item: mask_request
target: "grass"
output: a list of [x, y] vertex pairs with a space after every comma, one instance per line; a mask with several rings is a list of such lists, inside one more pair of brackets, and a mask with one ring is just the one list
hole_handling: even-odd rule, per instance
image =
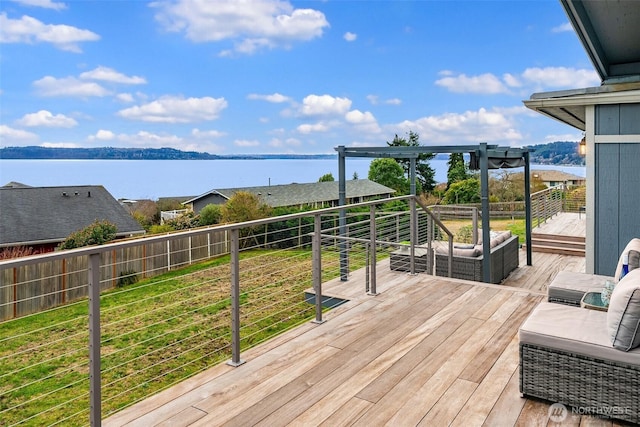
[[[230, 259], [226, 256], [171, 272], [103, 293], [101, 297], [101, 354], [102, 412], [105, 417], [231, 357], [231, 342]], [[25, 420], [24, 425], [62, 424], [67, 425], [86, 425], [89, 414], [88, 305], [86, 299], [51, 310], [0, 324], [0, 425], [13, 425]], [[312, 286], [312, 259], [310, 250], [288, 250], [284, 251], [248, 251], [241, 254], [240, 266], [241, 300], [241, 349], [246, 349], [313, 318], [316, 308], [304, 301], [304, 290]], [[329, 267], [337, 262], [337, 253], [323, 251], [323, 281], [339, 275]], [[351, 263], [351, 269], [361, 268], [363, 262], [354, 257]]]
[[[512, 219], [498, 218], [496, 219], [490, 219], [490, 225], [492, 230], [510, 230], [514, 235], [518, 235], [520, 244], [525, 242], [525, 219]], [[461, 234], [463, 227], [470, 226], [470, 220], [444, 220], [443, 223], [454, 235], [454, 240], [456, 240], [456, 236]]]

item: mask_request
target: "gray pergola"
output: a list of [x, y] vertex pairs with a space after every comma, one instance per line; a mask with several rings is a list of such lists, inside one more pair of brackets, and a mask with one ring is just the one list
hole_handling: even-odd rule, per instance
[[[525, 148], [502, 147], [482, 143], [477, 145], [435, 146], [379, 147], [351, 147], [339, 146], [334, 149], [338, 152], [339, 172], [339, 205], [346, 205], [345, 161], [347, 157], [392, 158], [410, 158], [410, 191], [412, 195], [416, 195], [416, 160], [420, 154], [455, 153], [469, 153], [471, 158], [470, 169], [480, 170], [481, 180], [481, 193], [482, 213], [490, 212], [489, 202], [488, 169], [525, 167], [525, 212], [527, 259], [527, 265], [532, 265], [531, 242], [531, 218], [529, 150]], [[482, 214], [483, 253], [490, 254], [490, 219], [488, 214]], [[489, 284], [491, 275], [490, 257], [486, 256], [483, 259], [483, 281]], [[346, 233], [346, 212], [341, 209], [339, 222], [340, 230], [343, 237]], [[346, 281], [346, 259], [341, 262], [341, 279]]]

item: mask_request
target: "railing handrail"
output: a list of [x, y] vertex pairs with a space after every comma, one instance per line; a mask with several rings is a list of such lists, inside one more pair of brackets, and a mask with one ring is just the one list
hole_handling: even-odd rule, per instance
[[214, 231], [218, 232], [251, 227], [317, 215], [333, 213], [337, 210], [370, 206], [395, 201], [408, 200], [413, 197], [409, 195], [375, 200], [303, 212], [236, 223], [224, 224], [161, 234], [113, 242], [105, 244], [32, 255], [0, 261], [0, 269], [19, 267], [37, 262], [45, 262], [80, 256], [88, 255], [147, 244], [177, 240], [185, 237], [202, 235]]

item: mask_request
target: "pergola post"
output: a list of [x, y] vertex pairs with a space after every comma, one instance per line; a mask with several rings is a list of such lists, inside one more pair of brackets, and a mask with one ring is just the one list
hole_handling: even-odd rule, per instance
[[481, 184], [481, 197], [482, 219], [483, 254], [485, 254], [482, 261], [483, 273], [483, 281], [486, 283], [490, 283], [491, 275], [491, 257], [486, 255], [490, 253], [490, 216], [488, 174], [488, 152], [486, 143], [481, 143], [479, 149]]
[[529, 152], [525, 152], [523, 155], [525, 160], [524, 173], [525, 209], [525, 232], [527, 265], [532, 266], [532, 251], [531, 232], [532, 228], [531, 205], [531, 194], [530, 171], [530, 159]]

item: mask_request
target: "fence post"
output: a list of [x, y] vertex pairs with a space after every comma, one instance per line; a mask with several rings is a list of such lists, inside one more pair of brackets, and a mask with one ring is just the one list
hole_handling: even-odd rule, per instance
[[101, 426], [101, 383], [100, 336], [100, 253], [93, 253], [89, 255], [88, 278], [89, 327], [89, 361], [90, 401], [90, 426], [97, 427]]
[[239, 230], [235, 228], [230, 231], [231, 246], [230, 259], [230, 264], [231, 270], [230, 274], [231, 284], [231, 334], [232, 360], [226, 363], [232, 366], [236, 367], [244, 363], [240, 357], [240, 296], [239, 263]]
[[314, 231], [312, 245], [312, 260], [313, 264], [312, 269], [312, 277], [315, 294], [315, 302], [316, 316], [313, 323], [323, 323], [324, 321], [322, 317], [322, 279], [321, 256], [321, 247], [322, 243], [321, 228], [321, 215], [314, 215]]
[[377, 247], [376, 243], [377, 229], [376, 231], [375, 209], [375, 205], [370, 205], [370, 248], [371, 260], [369, 268], [371, 273], [370, 274], [370, 280], [369, 295], [377, 295], [376, 284], [376, 262], [377, 264], [376, 253]]

